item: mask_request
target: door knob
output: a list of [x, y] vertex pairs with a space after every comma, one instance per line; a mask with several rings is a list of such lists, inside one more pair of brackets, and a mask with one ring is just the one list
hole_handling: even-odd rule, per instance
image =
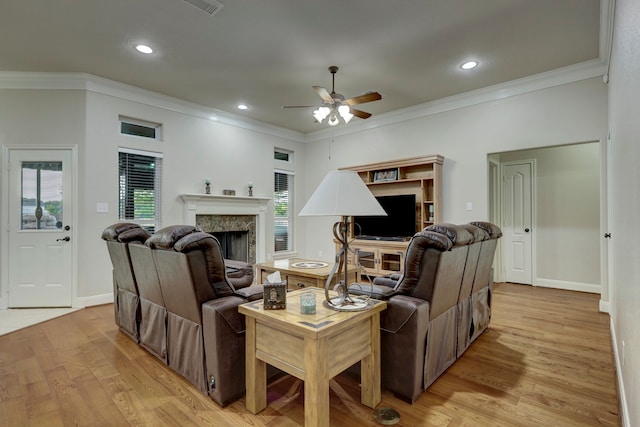
[[611, 233], [605, 233], [604, 236], [606, 238], [611, 238]]
[[70, 237], [68, 236], [66, 236], [63, 238], [56, 239], [56, 241], [63, 241], [67, 242], [70, 241]]
[[524, 230], [527, 234], [530, 230], [529, 228], [525, 228]]

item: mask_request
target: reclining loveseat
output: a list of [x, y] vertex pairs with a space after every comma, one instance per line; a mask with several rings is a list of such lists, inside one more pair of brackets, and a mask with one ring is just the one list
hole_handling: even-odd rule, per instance
[[381, 363], [382, 385], [397, 396], [413, 403], [464, 351], [489, 326], [492, 282], [491, 269], [497, 240], [501, 235], [499, 228], [490, 223], [479, 222], [464, 225], [440, 224], [426, 228], [412, 237], [407, 250], [402, 274], [375, 278], [373, 285], [353, 284], [349, 287], [349, 293], [367, 295], [387, 301], [387, 309], [381, 313]]
[[237, 305], [263, 297], [262, 285], [249, 285], [236, 289], [229, 279], [219, 243], [213, 236], [189, 225], [176, 225], [163, 228], [148, 238], [124, 241], [121, 231], [140, 228], [120, 223], [107, 228], [103, 234], [111, 253], [119, 255], [112, 256], [116, 297], [123, 294], [120, 276], [125, 276], [128, 283], [135, 283], [136, 295], [128, 290], [125, 298], [118, 299], [128, 303], [116, 310], [116, 314], [135, 304], [139, 343], [223, 407], [245, 394], [245, 317], [238, 313]]

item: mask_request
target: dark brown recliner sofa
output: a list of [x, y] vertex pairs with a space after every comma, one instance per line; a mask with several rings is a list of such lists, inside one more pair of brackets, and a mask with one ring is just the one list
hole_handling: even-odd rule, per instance
[[[450, 224], [440, 224], [417, 233], [411, 238], [405, 259], [403, 275], [377, 278], [372, 287], [368, 285], [350, 285], [350, 292], [357, 294], [371, 294], [376, 298], [387, 300], [387, 309], [381, 315], [381, 360], [382, 386], [400, 397], [413, 402], [458, 358], [458, 337], [460, 329], [467, 330], [468, 326], [460, 327], [460, 298], [463, 282], [471, 290], [480, 262], [481, 245], [472, 246], [486, 235], [472, 226], [461, 226]], [[478, 262], [468, 263], [471, 253], [471, 259], [477, 256]], [[478, 296], [477, 300], [491, 302]], [[467, 302], [465, 307], [471, 306], [473, 302]], [[485, 254], [490, 253], [488, 244]]]
[[145, 242], [151, 248], [167, 310], [167, 343], [168, 365], [219, 404], [223, 406], [242, 396], [245, 389], [245, 318], [236, 310], [239, 304], [262, 297], [262, 285], [257, 285], [236, 289], [227, 278], [219, 242], [212, 235], [202, 232], [191, 226], [175, 225], [159, 230]]
[[115, 320], [120, 330], [137, 342], [139, 342], [140, 300], [138, 286], [132, 265], [129, 248], [135, 242], [144, 243], [150, 235], [148, 232], [135, 223], [117, 223], [106, 228], [100, 237], [105, 240], [113, 267], [114, 307]]

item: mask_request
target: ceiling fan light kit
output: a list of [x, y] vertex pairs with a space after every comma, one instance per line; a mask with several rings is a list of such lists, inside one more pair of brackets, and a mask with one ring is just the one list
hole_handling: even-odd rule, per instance
[[[338, 70], [338, 66], [331, 66], [327, 69], [332, 73], [332, 90], [330, 94], [324, 87], [318, 86], [312, 86], [313, 90], [320, 96], [323, 102], [320, 107], [314, 110], [312, 114], [316, 122], [322, 123], [324, 119], [328, 119], [327, 122], [330, 126], [335, 126], [340, 123], [339, 118], [342, 118], [345, 124], [349, 122], [355, 116], [366, 119], [372, 114], [353, 108], [351, 106], [382, 99], [382, 96], [377, 92], [370, 92], [363, 95], [347, 99], [341, 94], [335, 92], [335, 75]], [[308, 108], [308, 106], [286, 106], [282, 108]]]

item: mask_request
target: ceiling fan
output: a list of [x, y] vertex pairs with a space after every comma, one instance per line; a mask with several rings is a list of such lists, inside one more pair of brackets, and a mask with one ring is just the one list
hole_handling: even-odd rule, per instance
[[[336, 66], [331, 66], [327, 68], [332, 73], [332, 90], [330, 94], [324, 87], [318, 86], [312, 86], [313, 90], [319, 95], [322, 100], [321, 106], [314, 110], [313, 115], [317, 122], [320, 123], [326, 118], [328, 118], [328, 124], [333, 127], [339, 123], [338, 117], [340, 117], [347, 123], [355, 116], [366, 120], [372, 114], [353, 108], [354, 105], [380, 100], [383, 97], [377, 92], [371, 92], [358, 96], [350, 98], [346, 98], [341, 94], [335, 92], [335, 75], [339, 68]], [[315, 106], [284, 106], [281, 108], [309, 108]]]

